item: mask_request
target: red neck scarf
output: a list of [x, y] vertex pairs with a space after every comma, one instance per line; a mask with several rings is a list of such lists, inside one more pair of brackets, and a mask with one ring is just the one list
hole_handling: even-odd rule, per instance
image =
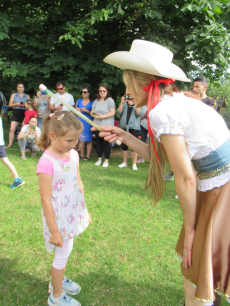
[[[150, 108], [152, 109], [158, 104], [159, 92], [158, 84], [163, 83], [167, 86], [168, 85], [175, 82], [175, 80], [171, 79], [162, 79], [158, 80], [155, 80], [143, 89], [146, 91], [150, 90], [149, 91], [148, 100], [147, 110], [148, 128], [148, 132], [151, 136], [152, 141], [156, 157], [159, 164], [159, 159], [157, 154], [153, 138], [153, 133], [150, 126], [149, 116]], [[154, 85], [155, 86], [153, 99], [152, 108], [151, 107], [151, 102], [153, 90]]]

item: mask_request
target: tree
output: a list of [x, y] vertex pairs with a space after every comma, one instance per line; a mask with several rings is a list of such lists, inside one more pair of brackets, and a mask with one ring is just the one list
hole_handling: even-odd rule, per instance
[[[7, 88], [9, 94], [19, 79], [24, 82], [28, 90], [36, 90], [41, 82], [53, 90], [57, 81], [64, 80], [70, 92], [77, 96], [81, 88], [86, 85], [91, 86], [95, 91], [100, 83], [106, 83], [109, 87], [114, 98], [124, 93], [124, 86], [122, 82], [122, 72], [118, 69], [104, 63], [103, 58], [111, 52], [122, 50], [129, 50], [133, 39], [144, 39], [156, 42], [171, 49], [174, 54], [174, 62], [182, 68], [188, 74], [196, 69], [202, 69], [204, 74], [210, 78], [218, 78], [226, 73], [229, 62], [228, 54], [229, 46], [229, 22], [227, 17], [229, 13], [229, 5], [227, 1], [216, 2], [218, 1], [195, 0], [190, 3], [180, 0], [161, 1], [153, 0], [144, 1], [126, 0], [99, 1], [95, 0], [75, 1], [66, 0], [52, 1], [36, 0], [10, 1], [2, 0], [0, 7], [0, 76], [2, 87]], [[214, 63], [217, 69], [213, 69]]]
[[222, 79], [222, 82], [217, 82], [217, 81], [210, 84], [207, 91], [207, 95], [214, 98], [224, 99], [225, 100], [226, 108], [221, 108], [221, 114], [223, 117], [229, 129], [230, 129], [230, 81], [223, 81]]

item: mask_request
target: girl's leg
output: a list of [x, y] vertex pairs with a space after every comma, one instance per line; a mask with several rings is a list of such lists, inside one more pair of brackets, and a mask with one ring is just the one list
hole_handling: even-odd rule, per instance
[[3, 163], [4, 164], [8, 167], [12, 174], [15, 180], [16, 179], [19, 177], [17, 172], [13, 164], [9, 161], [7, 157], [3, 157], [5, 158], [1, 158], [1, 159]]
[[[195, 292], [195, 287], [191, 284], [183, 277], [182, 276], [184, 286], [185, 296], [185, 306], [200, 306], [204, 305], [199, 302], [196, 302], [194, 298]], [[212, 304], [214, 303], [209, 303], [211, 304], [206, 306], [209, 306], [214, 305]]]
[[93, 145], [92, 141], [88, 141], [90, 142], [87, 142], [87, 153], [86, 157], [89, 158], [90, 158], [90, 156], [92, 148], [92, 143]]
[[62, 248], [58, 247], [54, 247], [54, 262], [53, 260], [51, 272], [52, 278], [53, 294], [54, 298], [58, 298], [63, 292], [62, 285], [62, 283], [64, 279], [64, 275], [68, 259], [73, 247], [73, 239], [70, 239], [66, 241], [65, 240]]
[[63, 292], [62, 286], [62, 282], [64, 278], [64, 276], [65, 268], [60, 270], [56, 269], [52, 266], [51, 270], [52, 280], [53, 290], [53, 294], [54, 298], [58, 298]]

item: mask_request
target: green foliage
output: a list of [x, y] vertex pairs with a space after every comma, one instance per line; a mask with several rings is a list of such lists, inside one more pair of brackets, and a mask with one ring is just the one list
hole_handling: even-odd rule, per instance
[[[217, 79], [226, 73], [229, 63], [228, 51], [229, 47], [229, 3], [225, 1], [218, 1], [196, 0], [188, 2], [179, 0], [169, 1], [145, 0], [141, 1], [125, 0], [98, 1], [94, 0], [78, 1], [63, 0], [55, 1], [33, 0], [20, 2], [15, 0], [10, 1], [2, 0], [0, 6], [0, 73], [1, 87], [8, 97], [18, 80], [25, 82], [27, 91], [36, 91], [41, 82], [53, 90], [57, 81], [61, 80], [65, 81], [69, 91], [77, 97], [83, 86], [91, 86], [95, 91], [100, 83], [106, 83], [109, 87], [113, 98], [121, 96], [124, 92], [124, 88], [121, 71], [104, 63], [103, 58], [111, 52], [130, 49], [131, 42], [135, 39], [144, 39], [153, 41], [167, 47], [173, 51], [175, 64], [179, 65], [187, 74], [199, 69], [211, 79]], [[213, 64], [217, 67], [214, 71]]]
[[218, 82], [214, 82], [208, 87], [207, 94], [211, 97], [216, 98], [223, 99], [225, 100], [226, 108], [221, 108], [221, 114], [225, 120], [226, 123], [229, 129], [230, 129], [230, 81], [227, 81], [222, 83]]

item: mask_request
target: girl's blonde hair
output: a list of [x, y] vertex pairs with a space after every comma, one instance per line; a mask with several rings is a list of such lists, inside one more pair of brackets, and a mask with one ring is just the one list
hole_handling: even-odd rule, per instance
[[31, 106], [34, 111], [36, 111], [37, 115], [37, 119], [38, 117], [38, 110], [36, 105], [33, 99], [30, 99], [26, 100], [26, 103]]
[[[164, 186], [164, 182], [163, 177], [166, 172], [166, 166], [168, 161], [166, 153], [162, 144], [157, 141], [155, 137], [153, 137], [155, 146], [159, 160], [159, 164], [155, 155], [154, 149], [151, 138], [150, 139], [149, 147], [150, 155], [150, 164], [145, 189], [151, 189], [151, 201], [155, 204], [160, 200], [163, 194]], [[142, 89], [151, 83], [152, 81], [165, 78], [157, 76], [135, 71], [129, 70], [125, 70], [123, 74], [123, 79], [126, 86], [132, 94], [134, 98], [141, 86]], [[158, 102], [165, 94], [170, 95], [174, 92], [180, 92], [177, 88], [171, 84], [167, 86], [161, 82], [158, 86], [159, 90]], [[153, 96], [152, 99], [153, 102]], [[149, 108], [152, 109], [152, 107]]]
[[76, 130], [78, 137], [79, 138], [83, 129], [83, 125], [80, 121], [75, 115], [68, 111], [57, 111], [53, 114], [47, 115], [43, 120], [41, 137], [40, 138], [38, 143], [38, 147], [42, 150], [44, 150], [51, 146], [51, 140], [49, 137], [49, 132], [52, 132], [56, 137], [60, 137], [65, 135], [68, 131], [73, 129]]

